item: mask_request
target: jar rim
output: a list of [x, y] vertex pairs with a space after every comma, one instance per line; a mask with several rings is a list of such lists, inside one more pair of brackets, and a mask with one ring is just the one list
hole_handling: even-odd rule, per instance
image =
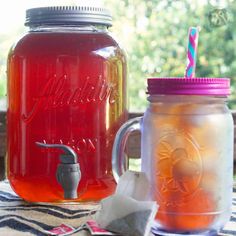
[[225, 96], [230, 95], [230, 78], [212, 78], [204, 77], [206, 78], [200, 77], [193, 78], [179, 77], [169, 77], [167, 78], [147, 78], [147, 94], [152, 95], [167, 95], [165, 94], [172, 95], [216, 95]]
[[81, 6], [53, 6], [49, 7], [42, 7], [27, 9], [26, 12], [26, 17], [25, 26], [52, 25], [71, 25], [92, 24], [104, 25], [108, 27], [112, 25], [112, 17], [110, 13], [107, 9], [101, 7]]

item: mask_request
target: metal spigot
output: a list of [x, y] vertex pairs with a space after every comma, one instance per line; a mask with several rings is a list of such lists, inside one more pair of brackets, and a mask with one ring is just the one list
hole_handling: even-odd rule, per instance
[[64, 151], [65, 152], [64, 154], [60, 154], [60, 162], [58, 165], [56, 173], [56, 177], [58, 182], [62, 187], [64, 191], [64, 199], [74, 199], [78, 198], [77, 191], [78, 185], [81, 178], [80, 164], [79, 166], [77, 155], [73, 149], [68, 146], [61, 144], [48, 144], [37, 142], [36, 141], [36, 145], [46, 148], [58, 148]]

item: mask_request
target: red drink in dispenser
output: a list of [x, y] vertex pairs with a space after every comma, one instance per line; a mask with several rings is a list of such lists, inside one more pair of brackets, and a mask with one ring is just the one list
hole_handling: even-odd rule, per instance
[[64, 201], [62, 188], [56, 179], [56, 172], [61, 152], [56, 149], [40, 148], [34, 143], [39, 142], [47, 144], [63, 144], [70, 147], [77, 153], [81, 174], [81, 178], [78, 188], [78, 197], [74, 201], [96, 201], [109, 195], [114, 191], [115, 185], [111, 168], [111, 154], [115, 133], [127, 118], [126, 99], [126, 60], [123, 52], [117, 43], [108, 33], [106, 29], [111, 25], [111, 18], [107, 11], [101, 8], [77, 7], [50, 7], [31, 9], [27, 11], [26, 25], [30, 26], [30, 30], [10, 51], [8, 63], [8, 110], [7, 114], [8, 124], [8, 177], [13, 188], [17, 194], [26, 200], [34, 202], [49, 202]]
[[191, 27], [189, 31], [188, 62], [185, 77], [173, 78], [149, 78], [147, 82], [148, 106], [142, 118], [134, 118], [125, 123], [117, 133], [114, 143], [112, 164], [114, 175], [117, 180], [124, 170], [120, 164], [124, 159], [124, 147], [129, 134], [135, 130], [141, 130], [141, 169], [148, 177], [150, 184], [149, 198], [157, 203], [159, 207], [156, 216], [156, 223], [153, 227], [153, 233], [160, 235], [217, 235], [230, 218], [233, 180], [233, 160], [234, 128], [232, 115], [227, 105], [227, 100], [230, 93], [230, 79], [224, 78], [202, 78], [194, 77], [198, 34], [199, 28]]

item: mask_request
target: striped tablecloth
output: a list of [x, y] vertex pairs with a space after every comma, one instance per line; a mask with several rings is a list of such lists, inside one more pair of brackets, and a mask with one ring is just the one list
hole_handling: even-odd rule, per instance
[[[2, 181], [4, 182], [0, 182], [0, 236], [29, 236], [34, 235], [43, 236], [48, 235], [44, 232], [53, 228], [62, 224], [62, 223], [70, 225], [76, 228], [85, 223], [98, 208], [100, 206], [94, 205], [80, 205], [76, 204], [64, 205], [46, 205], [26, 203], [15, 194], [10, 187], [9, 183], [6, 181]], [[230, 220], [220, 234], [221, 235], [236, 236], [236, 188], [233, 195], [233, 212]], [[72, 235], [80, 236], [78, 235], [90, 235], [85, 231], [80, 231]]]

